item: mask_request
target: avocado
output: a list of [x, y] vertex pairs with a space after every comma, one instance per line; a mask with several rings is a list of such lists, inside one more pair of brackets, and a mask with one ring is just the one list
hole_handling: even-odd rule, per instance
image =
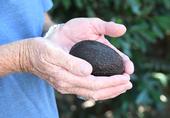
[[85, 60], [91, 64], [93, 68], [92, 75], [99, 76], [110, 76], [114, 75], [121, 74], [124, 72], [124, 67], [122, 57], [114, 50], [108, 46], [104, 44], [97, 41], [87, 40], [83, 41], [81, 41], [75, 44], [71, 49], [69, 53], [72, 55]]

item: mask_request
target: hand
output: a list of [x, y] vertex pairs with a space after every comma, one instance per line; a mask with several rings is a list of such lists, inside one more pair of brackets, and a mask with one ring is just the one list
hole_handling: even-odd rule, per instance
[[34, 39], [26, 40], [24, 44], [21, 49], [21, 56], [20, 63], [22, 71], [25, 71], [30, 72], [44, 79], [49, 83], [58, 91], [64, 94], [74, 94], [80, 96], [86, 97], [88, 99], [98, 100], [102, 100], [106, 99], [113, 98], [123, 93], [132, 87], [132, 85], [129, 80], [130, 80], [130, 76], [127, 74], [108, 77], [96, 77], [92, 75], [90, 75], [92, 71], [92, 69], [91, 65], [87, 62], [83, 60], [68, 54], [59, 47], [55, 45], [55, 46], [50, 42], [49, 41], [42, 38], [36, 38]]
[[121, 24], [117, 24], [113, 22], [106, 22], [98, 18], [76, 18], [67, 22], [59, 28], [53, 33], [49, 36], [48, 37], [50, 40], [56, 44], [60, 45], [61, 47], [67, 51], [69, 51], [74, 44], [80, 41], [85, 40], [96, 40], [105, 44], [109, 46], [118, 52], [122, 57], [124, 62], [125, 68], [125, 73], [130, 74], [132, 74], [134, 71], [134, 66], [132, 62], [133, 61], [130, 61], [129, 57], [124, 54], [117, 49], [112, 45], [110, 43], [107, 39], [105, 39], [104, 35], [107, 35], [113, 37], [118, 37], [122, 35], [126, 32], [126, 28], [125, 26]]

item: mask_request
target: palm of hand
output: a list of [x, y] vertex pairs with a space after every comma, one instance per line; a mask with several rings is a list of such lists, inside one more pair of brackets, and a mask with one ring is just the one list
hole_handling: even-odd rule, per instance
[[[53, 42], [53, 46], [60, 47], [55, 53], [59, 54], [55, 57], [51, 56], [46, 60], [50, 60], [52, 59], [51, 63], [57, 62], [57, 64], [54, 64], [55, 69], [49, 69], [49, 71], [56, 71], [51, 74], [56, 76], [49, 80], [51, 84], [52, 82], [54, 86], [59, 92], [67, 94], [74, 94], [85, 97], [89, 99], [98, 100], [103, 100], [113, 98], [119, 95], [132, 87], [130, 80], [130, 74], [132, 74], [134, 69], [133, 64], [130, 60], [126, 55], [122, 53], [110, 44], [104, 37], [104, 35], [115, 37], [121, 36], [125, 33], [126, 29], [124, 25], [120, 25], [112, 22], [106, 22], [101, 20], [97, 18], [80, 18], [76, 19], [72, 19], [60, 27], [55, 28], [50, 35], [46, 38]], [[96, 40], [105, 44], [109, 46], [118, 52], [122, 56], [124, 63], [125, 69], [125, 73], [121, 75], [115, 75], [110, 77], [106, 77], [102, 76], [98, 77], [91, 75], [92, 68], [90, 64], [85, 61], [71, 55], [60, 49], [63, 48], [68, 51], [69, 51], [72, 46], [76, 43], [83, 40]], [[55, 68], [58, 63], [58, 57], [60, 61], [59, 68]], [[53, 52], [54, 47], [53, 49], [48, 52]], [[82, 70], [84, 74], [82, 74]]]
[[62, 47], [63, 46], [69, 50], [74, 44], [80, 41], [85, 40], [97, 40], [101, 42], [106, 44], [107, 40], [104, 37], [104, 35], [108, 35], [110, 36], [117, 37], [122, 35], [126, 32], [126, 28], [122, 25], [119, 25], [112, 22], [107, 22], [100, 20], [102, 19], [94, 18], [75, 18], [77, 19], [73, 19], [64, 24], [61, 28], [57, 30], [58, 31], [54, 33], [52, 38], [51, 39], [55, 42], [59, 43]]
[[109, 46], [118, 52], [122, 57], [124, 61], [125, 68], [125, 72], [129, 74], [133, 73], [134, 69], [133, 63], [132, 63], [128, 57], [113, 46], [105, 39], [104, 35], [107, 35], [113, 37], [118, 37], [123, 35], [126, 31], [126, 27], [124, 25], [113, 23], [115, 22], [106, 22], [100, 19], [96, 18], [76, 18], [67, 22], [59, 28], [50, 36], [50, 40], [61, 47], [62, 48], [66, 51], [69, 52], [69, 51], [74, 44], [80, 41], [85, 40], [96, 40]]

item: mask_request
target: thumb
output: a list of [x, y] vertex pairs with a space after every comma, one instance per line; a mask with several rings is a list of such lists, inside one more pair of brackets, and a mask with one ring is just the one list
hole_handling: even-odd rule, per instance
[[56, 46], [52, 46], [51, 44], [50, 48], [52, 48], [50, 52], [49, 51], [50, 55], [50, 59], [48, 59], [52, 61], [49, 63], [51, 63], [65, 69], [70, 72], [76, 75], [83, 76], [87, 76], [91, 74], [92, 72], [92, 68], [91, 64], [84, 60], [73, 56], [67, 53], [63, 50], [60, 48]]
[[61, 66], [69, 71], [74, 74], [82, 76], [87, 76], [91, 74], [92, 72], [92, 65], [86, 61], [82, 59], [75, 57], [67, 53], [63, 53], [62, 55], [63, 57], [63, 61], [60, 61]]
[[124, 25], [115, 23], [116, 22], [107, 22], [97, 18], [93, 18], [91, 24], [93, 24], [94, 27], [97, 32], [98, 33], [103, 35], [107, 35], [113, 37], [118, 37], [123, 35], [126, 31], [126, 27]]

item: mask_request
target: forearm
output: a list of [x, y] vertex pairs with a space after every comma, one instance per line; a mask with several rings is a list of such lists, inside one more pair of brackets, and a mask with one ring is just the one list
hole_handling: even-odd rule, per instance
[[1, 45], [0, 48], [0, 76], [3, 76], [13, 72], [18, 72], [22, 71], [22, 68], [23, 64], [22, 66], [23, 60], [25, 58], [21, 57], [25, 54], [24, 53], [23, 47], [24, 41], [16, 41], [18, 42], [9, 43], [11, 44]]
[[[26, 45], [27, 41], [28, 40], [21, 40], [23, 41], [19, 41], [4, 45], [1, 45], [0, 48], [0, 77], [8, 74], [14, 72], [27, 72], [26, 68], [28, 68], [24, 66], [30, 66], [25, 62], [29, 62], [25, 60], [29, 60], [26, 58], [30, 56], [26, 55], [30, 53], [26, 52], [28, 53], [25, 52], [27, 47]], [[45, 21], [44, 25], [43, 30], [44, 33], [48, 31], [49, 27], [55, 24], [48, 15], [49, 14], [45, 14]]]

